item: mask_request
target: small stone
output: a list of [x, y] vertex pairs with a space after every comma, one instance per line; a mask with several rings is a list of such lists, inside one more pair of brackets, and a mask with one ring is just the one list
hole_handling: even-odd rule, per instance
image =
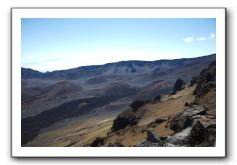
[[161, 141], [165, 141], [169, 138], [166, 136], [161, 136], [160, 139]]
[[167, 120], [160, 118], [158, 118], [154, 121], [158, 124], [160, 124], [164, 122], [165, 121]]
[[91, 147], [98, 147], [104, 144], [104, 139], [100, 137], [98, 137], [92, 142]]
[[160, 140], [156, 132], [152, 129], [147, 129], [147, 140], [154, 143], [161, 141]]

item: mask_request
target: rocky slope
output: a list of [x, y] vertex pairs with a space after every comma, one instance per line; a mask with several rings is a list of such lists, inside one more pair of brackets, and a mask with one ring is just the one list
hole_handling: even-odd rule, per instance
[[193, 78], [190, 85], [185, 85], [184, 81], [178, 79], [174, 85], [173, 92], [163, 101], [159, 99], [154, 101], [149, 101], [145, 100], [135, 101], [131, 104], [129, 109], [119, 114], [115, 119], [112, 126], [111, 131], [109, 131], [105, 137], [97, 137], [91, 144], [91, 146], [115, 146], [120, 147], [124, 146], [145, 147], [174, 147], [187, 146], [185, 147], [201, 146], [210, 147], [215, 146], [216, 132], [215, 97], [216, 99], [215, 93], [216, 75], [215, 62], [212, 62], [207, 69], [203, 70], [198, 77]]

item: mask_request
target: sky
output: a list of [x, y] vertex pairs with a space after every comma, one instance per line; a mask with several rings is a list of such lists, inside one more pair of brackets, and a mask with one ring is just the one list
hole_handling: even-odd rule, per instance
[[21, 21], [21, 62], [23, 67], [34, 69], [42, 72], [67, 69], [81, 66], [94, 65], [98, 65], [112, 62], [132, 60], [143, 60], [148, 61], [166, 59], [191, 58], [211, 54], [216, 52], [216, 22], [215, 18], [23, 18]]

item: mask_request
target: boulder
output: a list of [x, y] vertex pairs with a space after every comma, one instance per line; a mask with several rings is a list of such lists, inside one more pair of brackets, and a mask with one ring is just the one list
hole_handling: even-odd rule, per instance
[[185, 83], [182, 79], [178, 79], [175, 83], [173, 89], [173, 94], [177, 93], [176, 92], [176, 91], [180, 91], [182, 88], [183, 90], [183, 88], [185, 84]]
[[[216, 136], [216, 126], [217, 125], [213, 124], [213, 121], [205, 122], [202, 121], [202, 116], [198, 119], [193, 119], [193, 124], [185, 129], [181, 130], [183, 131], [178, 132], [171, 136], [166, 140], [166, 143], [172, 144], [178, 146], [193, 146], [206, 147], [210, 147], [215, 146]], [[208, 124], [209, 122], [209, 126]]]
[[137, 112], [138, 109], [150, 101], [147, 100], [138, 100], [134, 101], [134, 102], [130, 104], [130, 107], [134, 110], [132, 111]]
[[179, 132], [188, 127], [192, 125], [193, 121], [192, 117], [188, 116], [189, 115], [184, 115], [181, 113], [179, 114], [172, 119], [170, 123], [170, 129], [174, 131], [175, 133]]
[[197, 116], [204, 115], [206, 113], [206, 109], [203, 107], [199, 105], [192, 105], [190, 106], [185, 108], [183, 112], [176, 115], [171, 121], [170, 125], [170, 129], [172, 129], [175, 133], [179, 132], [188, 127], [192, 125], [194, 120], [196, 117]]
[[176, 133], [169, 137], [166, 141], [166, 143], [171, 144], [177, 146], [189, 146], [187, 145], [188, 143], [187, 137], [190, 135], [190, 132], [192, 128], [191, 126], [189, 127], [188, 127], [184, 129], [180, 132]]
[[204, 141], [208, 140], [208, 130], [202, 125], [200, 121], [196, 120], [188, 137], [188, 143], [190, 146], [194, 146], [198, 145], [202, 143], [204, 143]]
[[147, 140], [153, 143], [161, 142], [160, 141], [160, 140], [156, 132], [152, 129], [147, 129]]
[[185, 108], [182, 114], [184, 116], [192, 116], [190, 117], [197, 115], [205, 115], [206, 114], [206, 110], [203, 106], [197, 105], [192, 105], [188, 107], [185, 107]]
[[137, 100], [138, 101], [134, 101], [131, 105], [130, 103], [130, 108], [128, 110], [124, 111], [118, 115], [116, 119], [114, 120], [112, 128], [111, 128], [113, 132], [126, 128], [127, 126], [131, 126], [136, 125], [140, 118], [139, 115], [136, 115], [139, 113], [135, 113], [139, 110], [140, 107], [151, 101], [145, 100], [141, 101]]
[[187, 102], [185, 102], [185, 107], [189, 107], [191, 105]]
[[136, 124], [135, 116], [130, 116], [130, 115], [128, 116], [119, 116], [114, 120], [112, 128], [111, 128], [113, 132], [126, 128], [127, 126]]

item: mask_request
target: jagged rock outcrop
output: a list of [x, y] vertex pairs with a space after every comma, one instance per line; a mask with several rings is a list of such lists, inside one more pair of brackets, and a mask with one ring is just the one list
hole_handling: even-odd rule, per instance
[[179, 114], [171, 120], [170, 127], [175, 133], [179, 132], [188, 127], [192, 125], [193, 121], [192, 117], [188, 116], [184, 116], [181, 114]]
[[177, 115], [171, 120], [170, 127], [173, 131], [177, 133], [190, 126], [191, 126], [194, 120], [193, 117], [196, 115], [201, 115], [205, 114], [206, 111], [205, 108], [199, 105], [193, 105], [189, 107], [185, 107], [185, 110], [181, 113]]
[[138, 123], [139, 118], [137, 114], [138, 111], [140, 107], [144, 106], [145, 104], [149, 102], [150, 101], [142, 101], [136, 100], [138, 101], [134, 101], [130, 106], [130, 109], [127, 110], [119, 114], [115, 120], [114, 120], [112, 128], [111, 128], [113, 132], [117, 131], [121, 129], [123, 129], [130, 125], [130, 126], [134, 125]]
[[147, 139], [137, 146], [138, 147], [158, 147], [156, 146], [163, 147], [169, 147], [188, 146], [186, 147], [193, 146], [206, 146], [206, 147], [215, 145], [215, 133], [216, 135], [215, 128], [215, 120], [213, 116], [205, 116], [206, 109], [203, 107], [199, 105], [191, 105], [187, 107], [185, 107], [185, 110], [181, 113], [177, 115], [171, 120], [170, 129], [174, 130], [175, 133], [171, 136], [159, 137], [156, 132], [152, 129], [148, 129], [147, 132]]
[[179, 91], [184, 88], [185, 83], [182, 79], [178, 79], [175, 83], [173, 89], [173, 93], [171, 94], [175, 94], [178, 90]]
[[133, 110], [129, 110], [125, 111], [118, 115], [116, 119], [114, 120], [112, 128], [111, 128], [113, 132], [118, 131], [118, 130], [126, 128], [129, 125], [135, 125], [137, 123], [136, 118], [133, 112], [131, 111]]
[[[203, 143], [205, 147], [206, 146], [211, 146], [211, 145], [207, 140], [209, 133], [207, 129], [203, 124], [201, 121], [203, 115], [200, 115], [204, 112], [204, 108], [200, 106], [196, 105], [194, 106], [188, 107], [183, 113], [176, 116], [175, 118], [176, 120], [171, 121], [177, 125], [175, 126], [179, 126], [179, 131], [175, 130], [176, 132], [175, 134], [171, 136], [166, 140], [166, 144], [170, 147], [170, 144], [174, 146], [195, 146]], [[188, 118], [189, 121], [187, 125], [187, 120], [183, 120], [183, 118]], [[181, 126], [186, 126], [184, 127]]]
[[206, 140], [208, 136], [208, 132], [206, 128], [200, 123], [201, 122], [197, 120], [194, 124], [191, 131], [190, 132], [189, 136], [186, 138], [188, 138], [188, 142], [190, 146], [194, 146], [200, 144]]
[[215, 61], [209, 65], [208, 69], [206, 69], [201, 72], [197, 82], [196, 89], [194, 92], [194, 95], [196, 95], [195, 103], [199, 104], [203, 106], [207, 109], [207, 114], [209, 115], [216, 116], [216, 65]]
[[196, 91], [195, 89], [194, 94], [198, 96], [199, 97], [207, 93], [211, 88], [215, 88], [216, 84], [216, 61], [214, 61], [209, 65], [208, 69], [203, 70], [200, 74], [198, 78], [193, 79], [192, 81], [196, 82], [197, 84]]

